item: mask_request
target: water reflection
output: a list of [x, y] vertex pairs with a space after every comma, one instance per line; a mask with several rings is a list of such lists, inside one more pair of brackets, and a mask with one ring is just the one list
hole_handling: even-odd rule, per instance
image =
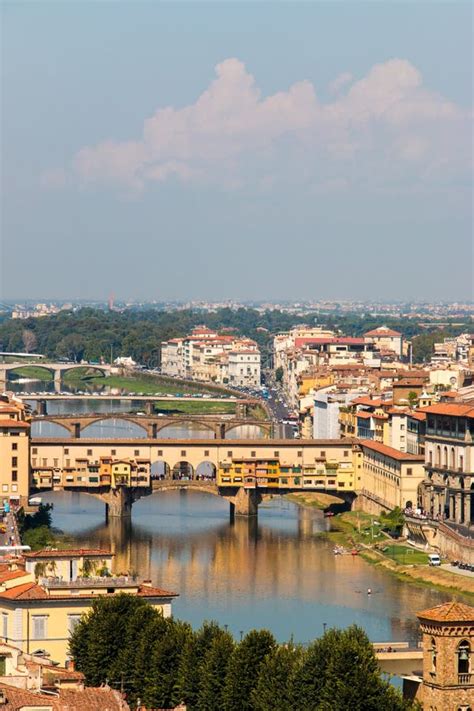
[[[180, 592], [174, 614], [197, 625], [205, 619], [215, 618], [235, 631], [267, 626], [281, 641], [294, 634], [296, 640], [307, 641], [322, 632], [323, 624], [343, 626], [354, 622], [363, 626], [372, 638], [382, 641], [412, 639], [416, 637], [415, 612], [448, 599], [447, 595], [406, 584], [371, 566], [358, 557], [333, 555], [332, 546], [317, 535], [329, 525], [319, 512], [299, 508], [288, 502], [272, 501], [261, 507], [258, 519], [229, 519], [229, 505], [223, 500], [196, 492], [166, 492], [143, 499], [135, 504], [131, 521], [112, 520], [105, 526], [103, 505], [89, 497], [76, 494], [50, 494], [55, 503], [54, 523], [72, 536], [73, 545], [109, 547], [115, 554], [115, 570], [120, 571], [133, 570], [160, 586]], [[374, 594], [367, 596], [369, 586]]]

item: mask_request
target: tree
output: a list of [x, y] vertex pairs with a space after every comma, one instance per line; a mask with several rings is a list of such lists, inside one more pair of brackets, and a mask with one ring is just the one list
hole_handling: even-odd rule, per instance
[[404, 711], [410, 705], [403, 701], [401, 694], [382, 678], [371, 643], [363, 630], [354, 625], [344, 630], [330, 630], [321, 638], [313, 643], [306, 653], [301, 669], [295, 676], [295, 711], [307, 711], [312, 708], [321, 711], [382, 711]]
[[227, 632], [220, 630], [220, 633], [213, 638], [210, 647], [202, 665], [197, 708], [201, 711], [220, 711], [223, 707], [223, 692], [230, 659], [235, 646], [232, 636]]
[[230, 659], [223, 694], [223, 711], [248, 711], [252, 710], [251, 694], [258, 680], [260, 667], [266, 655], [274, 649], [276, 643], [272, 634], [266, 630], [252, 630], [235, 649]]
[[283, 378], [284, 373], [283, 368], [284, 367], [280, 366], [276, 369], [275, 374], [275, 378], [277, 382], [281, 382]]
[[252, 708], [256, 711], [286, 711], [294, 707], [294, 685], [295, 675], [301, 664], [303, 653], [300, 647], [289, 645], [276, 647], [265, 657], [260, 667], [258, 681], [251, 694]]
[[[121, 593], [108, 597], [104, 596], [93, 600], [91, 609], [76, 626], [69, 642], [69, 650], [76, 663], [78, 670], [84, 672], [87, 685], [98, 686], [105, 682], [106, 678], [114, 679], [117, 673], [116, 665], [119, 652], [124, 650], [124, 642], [127, 638], [126, 632], [129, 619], [138, 609], [149, 604], [144, 599]], [[133, 658], [136, 649], [128, 649], [129, 658]], [[156, 616], [160, 614], [155, 610]]]
[[188, 710], [191, 711], [198, 708], [197, 702], [202, 671], [202, 667], [215, 638], [223, 634], [216, 622], [205, 622], [201, 628], [187, 639], [181, 657], [177, 677], [176, 685], [173, 693], [175, 705], [184, 701]]
[[24, 329], [22, 335], [22, 339], [24, 347], [26, 353], [30, 353], [34, 352], [37, 346], [37, 339], [35, 334], [32, 330], [28, 329]]

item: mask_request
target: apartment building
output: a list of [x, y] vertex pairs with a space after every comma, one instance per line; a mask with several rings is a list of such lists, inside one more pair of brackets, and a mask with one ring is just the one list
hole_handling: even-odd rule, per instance
[[3, 395], [0, 399], [0, 486], [1, 500], [20, 505], [28, 501], [30, 474], [30, 460], [29, 441], [30, 425], [27, 419], [27, 410], [23, 404]]
[[385, 352], [383, 351], [394, 353], [397, 357], [402, 357], [403, 353], [403, 339], [402, 334], [385, 326], [381, 326], [369, 331], [364, 334], [364, 342], [375, 344], [377, 351]]
[[383, 511], [390, 511], [396, 507], [405, 508], [416, 507], [418, 499], [418, 488], [424, 478], [424, 456], [405, 453], [379, 442], [366, 440], [361, 442], [361, 446], [363, 458], [362, 469], [361, 494], [365, 498], [366, 508], [376, 513]]
[[204, 326], [194, 328], [189, 336], [170, 340], [162, 343], [161, 348], [161, 369], [163, 374], [175, 377], [190, 378], [204, 382], [226, 384], [247, 387], [259, 387], [261, 380], [261, 371], [260, 352], [255, 341], [230, 335], [222, 335]]

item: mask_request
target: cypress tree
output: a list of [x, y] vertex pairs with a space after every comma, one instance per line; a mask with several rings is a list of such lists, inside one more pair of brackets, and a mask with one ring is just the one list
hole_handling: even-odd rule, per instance
[[276, 643], [272, 634], [266, 630], [253, 630], [247, 634], [243, 640], [235, 649], [229, 661], [223, 696], [223, 711], [248, 711], [252, 710], [251, 697], [252, 691], [257, 684], [260, 667], [266, 655], [274, 648]]
[[195, 633], [190, 635], [186, 642], [182, 653], [178, 670], [176, 683], [173, 696], [175, 704], [178, 704], [184, 701], [188, 710], [192, 711], [197, 708], [197, 701], [203, 664], [214, 639], [222, 632], [216, 622], [204, 622], [201, 628]]
[[260, 667], [257, 683], [251, 694], [252, 708], [256, 711], [287, 711], [294, 707], [294, 680], [296, 672], [299, 668], [302, 661], [302, 649], [293, 645], [274, 647], [264, 659]]
[[218, 634], [213, 639], [202, 666], [197, 705], [198, 711], [221, 711], [223, 707], [223, 692], [230, 659], [235, 646], [232, 636], [227, 632], [220, 630]]

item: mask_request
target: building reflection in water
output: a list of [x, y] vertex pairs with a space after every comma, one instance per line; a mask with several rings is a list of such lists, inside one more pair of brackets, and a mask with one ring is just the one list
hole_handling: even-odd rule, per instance
[[[329, 524], [320, 512], [298, 507], [286, 501], [270, 501], [261, 507], [258, 518], [230, 518], [228, 503], [209, 495], [182, 491], [156, 495], [139, 501], [134, 507], [132, 520], [110, 519], [108, 524], [98, 523], [103, 516], [103, 509], [89, 497], [55, 493], [54, 523], [71, 535], [75, 545], [110, 548], [115, 555], [114, 567], [117, 572], [131, 571], [152, 580], [155, 585], [180, 592], [174, 612], [196, 624], [211, 616], [237, 630], [265, 626], [270, 627], [279, 638], [287, 638], [293, 631], [297, 640], [305, 641], [321, 633], [323, 624], [343, 626], [355, 622], [365, 627], [372, 638], [380, 640], [416, 639], [415, 612], [448, 599], [443, 594], [403, 583], [352, 555], [334, 556], [332, 544], [317, 534], [326, 530]], [[83, 526], [75, 525], [77, 515], [82, 516]]]

